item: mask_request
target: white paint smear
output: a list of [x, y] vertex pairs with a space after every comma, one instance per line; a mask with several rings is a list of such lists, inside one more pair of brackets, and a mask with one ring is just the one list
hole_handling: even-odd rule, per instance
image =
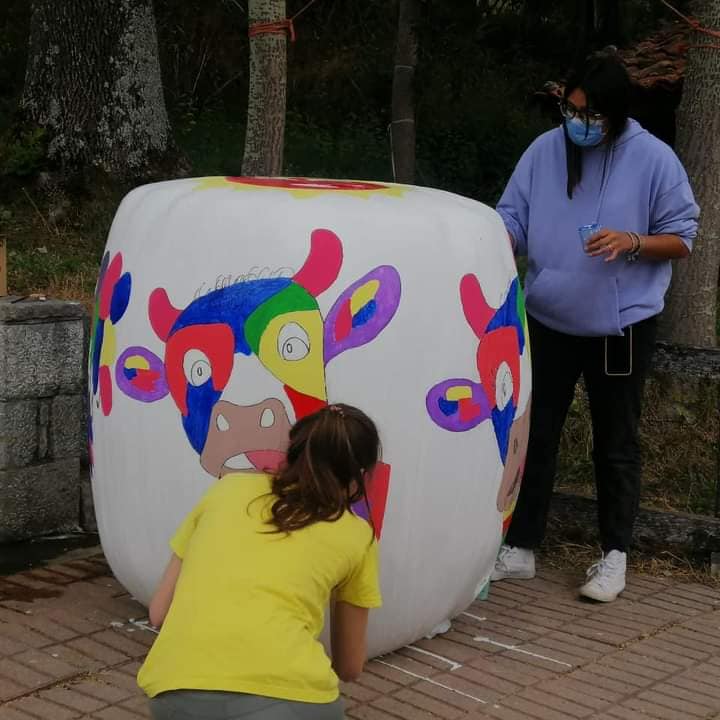
[[546, 656], [534, 653], [520, 648], [514, 645], [510, 645], [494, 641], [487, 637], [477, 636], [474, 641], [488, 644], [508, 650], [551, 662], [568, 667], [573, 667], [571, 664]]
[[436, 681], [428, 677], [420, 675], [390, 663], [380, 660], [375, 659], [374, 662], [391, 668], [415, 678], [419, 679], [441, 688], [483, 704], [487, 704], [487, 701], [484, 700]]
[[466, 612], [461, 612], [460, 615], [466, 616], [478, 621], [482, 622], [488, 620], [486, 619], [488, 618], [479, 616]]
[[139, 628], [139, 629], [151, 632], [155, 634], [159, 634], [159, 630], [150, 625], [149, 620], [130, 620], [129, 622], [133, 625]]
[[448, 664], [452, 671], [462, 667], [462, 664], [456, 662], [445, 657], [412, 645], [407, 645], [406, 649], [437, 659]]

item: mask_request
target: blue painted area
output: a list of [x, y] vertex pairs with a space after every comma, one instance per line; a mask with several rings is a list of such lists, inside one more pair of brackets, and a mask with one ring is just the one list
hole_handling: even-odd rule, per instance
[[94, 338], [94, 344], [92, 350], [92, 372], [93, 394], [97, 394], [98, 390], [99, 378], [100, 359], [104, 336], [104, 322], [98, 318], [96, 322]]
[[459, 408], [459, 401], [449, 401], [442, 397], [438, 397], [438, 405], [441, 411], [444, 415], [449, 417], [457, 413]]
[[131, 274], [126, 273], [120, 277], [115, 286], [111, 300], [110, 315], [111, 323], [116, 324], [122, 318], [126, 311], [129, 304], [132, 286]]
[[517, 311], [517, 295], [519, 291], [519, 279], [515, 278], [511, 284], [504, 302], [497, 310], [488, 324], [486, 329], [486, 333], [504, 327], [514, 327], [517, 331], [520, 355], [524, 350], [525, 338], [522, 322]]
[[132, 368], [124, 367], [123, 372], [128, 381], [132, 381], [137, 375], [137, 370], [136, 368]]
[[516, 407], [511, 400], [501, 412], [496, 406], [491, 412], [491, 416], [498, 444], [501, 460], [504, 466], [506, 461], [508, 449], [510, 430], [516, 414]]
[[362, 326], [372, 319], [376, 312], [377, 308], [377, 304], [375, 300], [371, 300], [352, 317], [352, 327], [355, 328]]
[[212, 292], [195, 300], [184, 310], [175, 323], [171, 331], [171, 335], [184, 328], [195, 325], [216, 324], [220, 323], [229, 325], [233, 331], [235, 339], [235, 352], [250, 355], [251, 349], [245, 337], [245, 321], [263, 303], [292, 284], [291, 278], [278, 278], [247, 281]]
[[223, 392], [214, 390], [213, 383], [209, 381], [198, 387], [187, 385], [187, 396], [188, 414], [183, 419], [183, 427], [191, 445], [198, 454], [202, 453], [207, 439], [213, 407], [219, 400]]

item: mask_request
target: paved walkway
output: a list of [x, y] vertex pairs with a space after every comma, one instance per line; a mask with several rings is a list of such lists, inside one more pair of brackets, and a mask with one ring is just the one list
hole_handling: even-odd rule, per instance
[[[607, 720], [720, 718], [720, 596], [712, 588], [670, 580], [633, 576], [621, 600], [606, 606], [580, 602], [575, 596], [576, 577], [546, 571], [533, 581], [495, 584], [489, 601], [476, 603], [454, 621], [452, 630], [442, 637], [423, 641], [370, 663], [359, 681], [342, 686], [348, 702], [348, 716], [357, 720], [421, 720], [467, 718], [474, 720]], [[133, 678], [154, 636], [140, 620], [144, 612], [111, 576], [101, 555], [0, 578], [0, 720], [136, 720], [148, 717], [145, 703]]]

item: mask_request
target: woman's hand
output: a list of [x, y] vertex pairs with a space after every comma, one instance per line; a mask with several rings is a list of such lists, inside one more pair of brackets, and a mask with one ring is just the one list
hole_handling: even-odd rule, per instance
[[604, 254], [608, 254], [604, 262], [610, 262], [616, 260], [619, 255], [627, 253], [633, 249], [633, 241], [629, 233], [603, 228], [588, 240], [585, 250], [592, 258]]

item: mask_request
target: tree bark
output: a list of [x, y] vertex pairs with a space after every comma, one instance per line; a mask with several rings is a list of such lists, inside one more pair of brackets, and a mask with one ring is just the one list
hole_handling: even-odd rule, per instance
[[[682, 100], [678, 113], [677, 151], [686, 168], [701, 211], [700, 228], [690, 258], [674, 263], [674, 275], [660, 329], [662, 338], [674, 343], [708, 347], [717, 345], [717, 308], [718, 274], [720, 267], [720, 112], [720, 51], [715, 48], [690, 48]], [[695, 15], [704, 27], [720, 29], [720, 0], [705, 0], [698, 4]], [[718, 45], [718, 40], [695, 31], [691, 36], [691, 45]]]
[[583, 61], [590, 51], [595, 37], [595, 31], [596, 9], [595, 0], [581, 0], [576, 3], [576, 20], [575, 25], [578, 30], [575, 40], [574, 63], [577, 66], [581, 65]]
[[600, 16], [598, 34], [603, 44], [611, 44], [621, 47], [624, 43], [624, 38], [622, 16], [621, 4], [620, 0], [605, 0], [598, 8]]
[[414, 88], [418, 49], [419, 0], [398, 0], [398, 20], [397, 41], [392, 93], [392, 116], [391, 133], [394, 179], [401, 183], [412, 184], [415, 179], [416, 145], [415, 106]]
[[[287, 90], [287, 35], [283, 33], [263, 33], [250, 38], [249, 88], [246, 137], [242, 170], [244, 175], [276, 176], [282, 174]], [[278, 22], [286, 19], [286, 0], [249, 0], [248, 14], [250, 27], [258, 23]]]
[[94, 166], [116, 176], [138, 176], [165, 158], [174, 148], [163, 94], [152, 0], [34, 0], [32, 8], [28, 62], [21, 108], [26, 118], [47, 131], [49, 157], [63, 169]]

